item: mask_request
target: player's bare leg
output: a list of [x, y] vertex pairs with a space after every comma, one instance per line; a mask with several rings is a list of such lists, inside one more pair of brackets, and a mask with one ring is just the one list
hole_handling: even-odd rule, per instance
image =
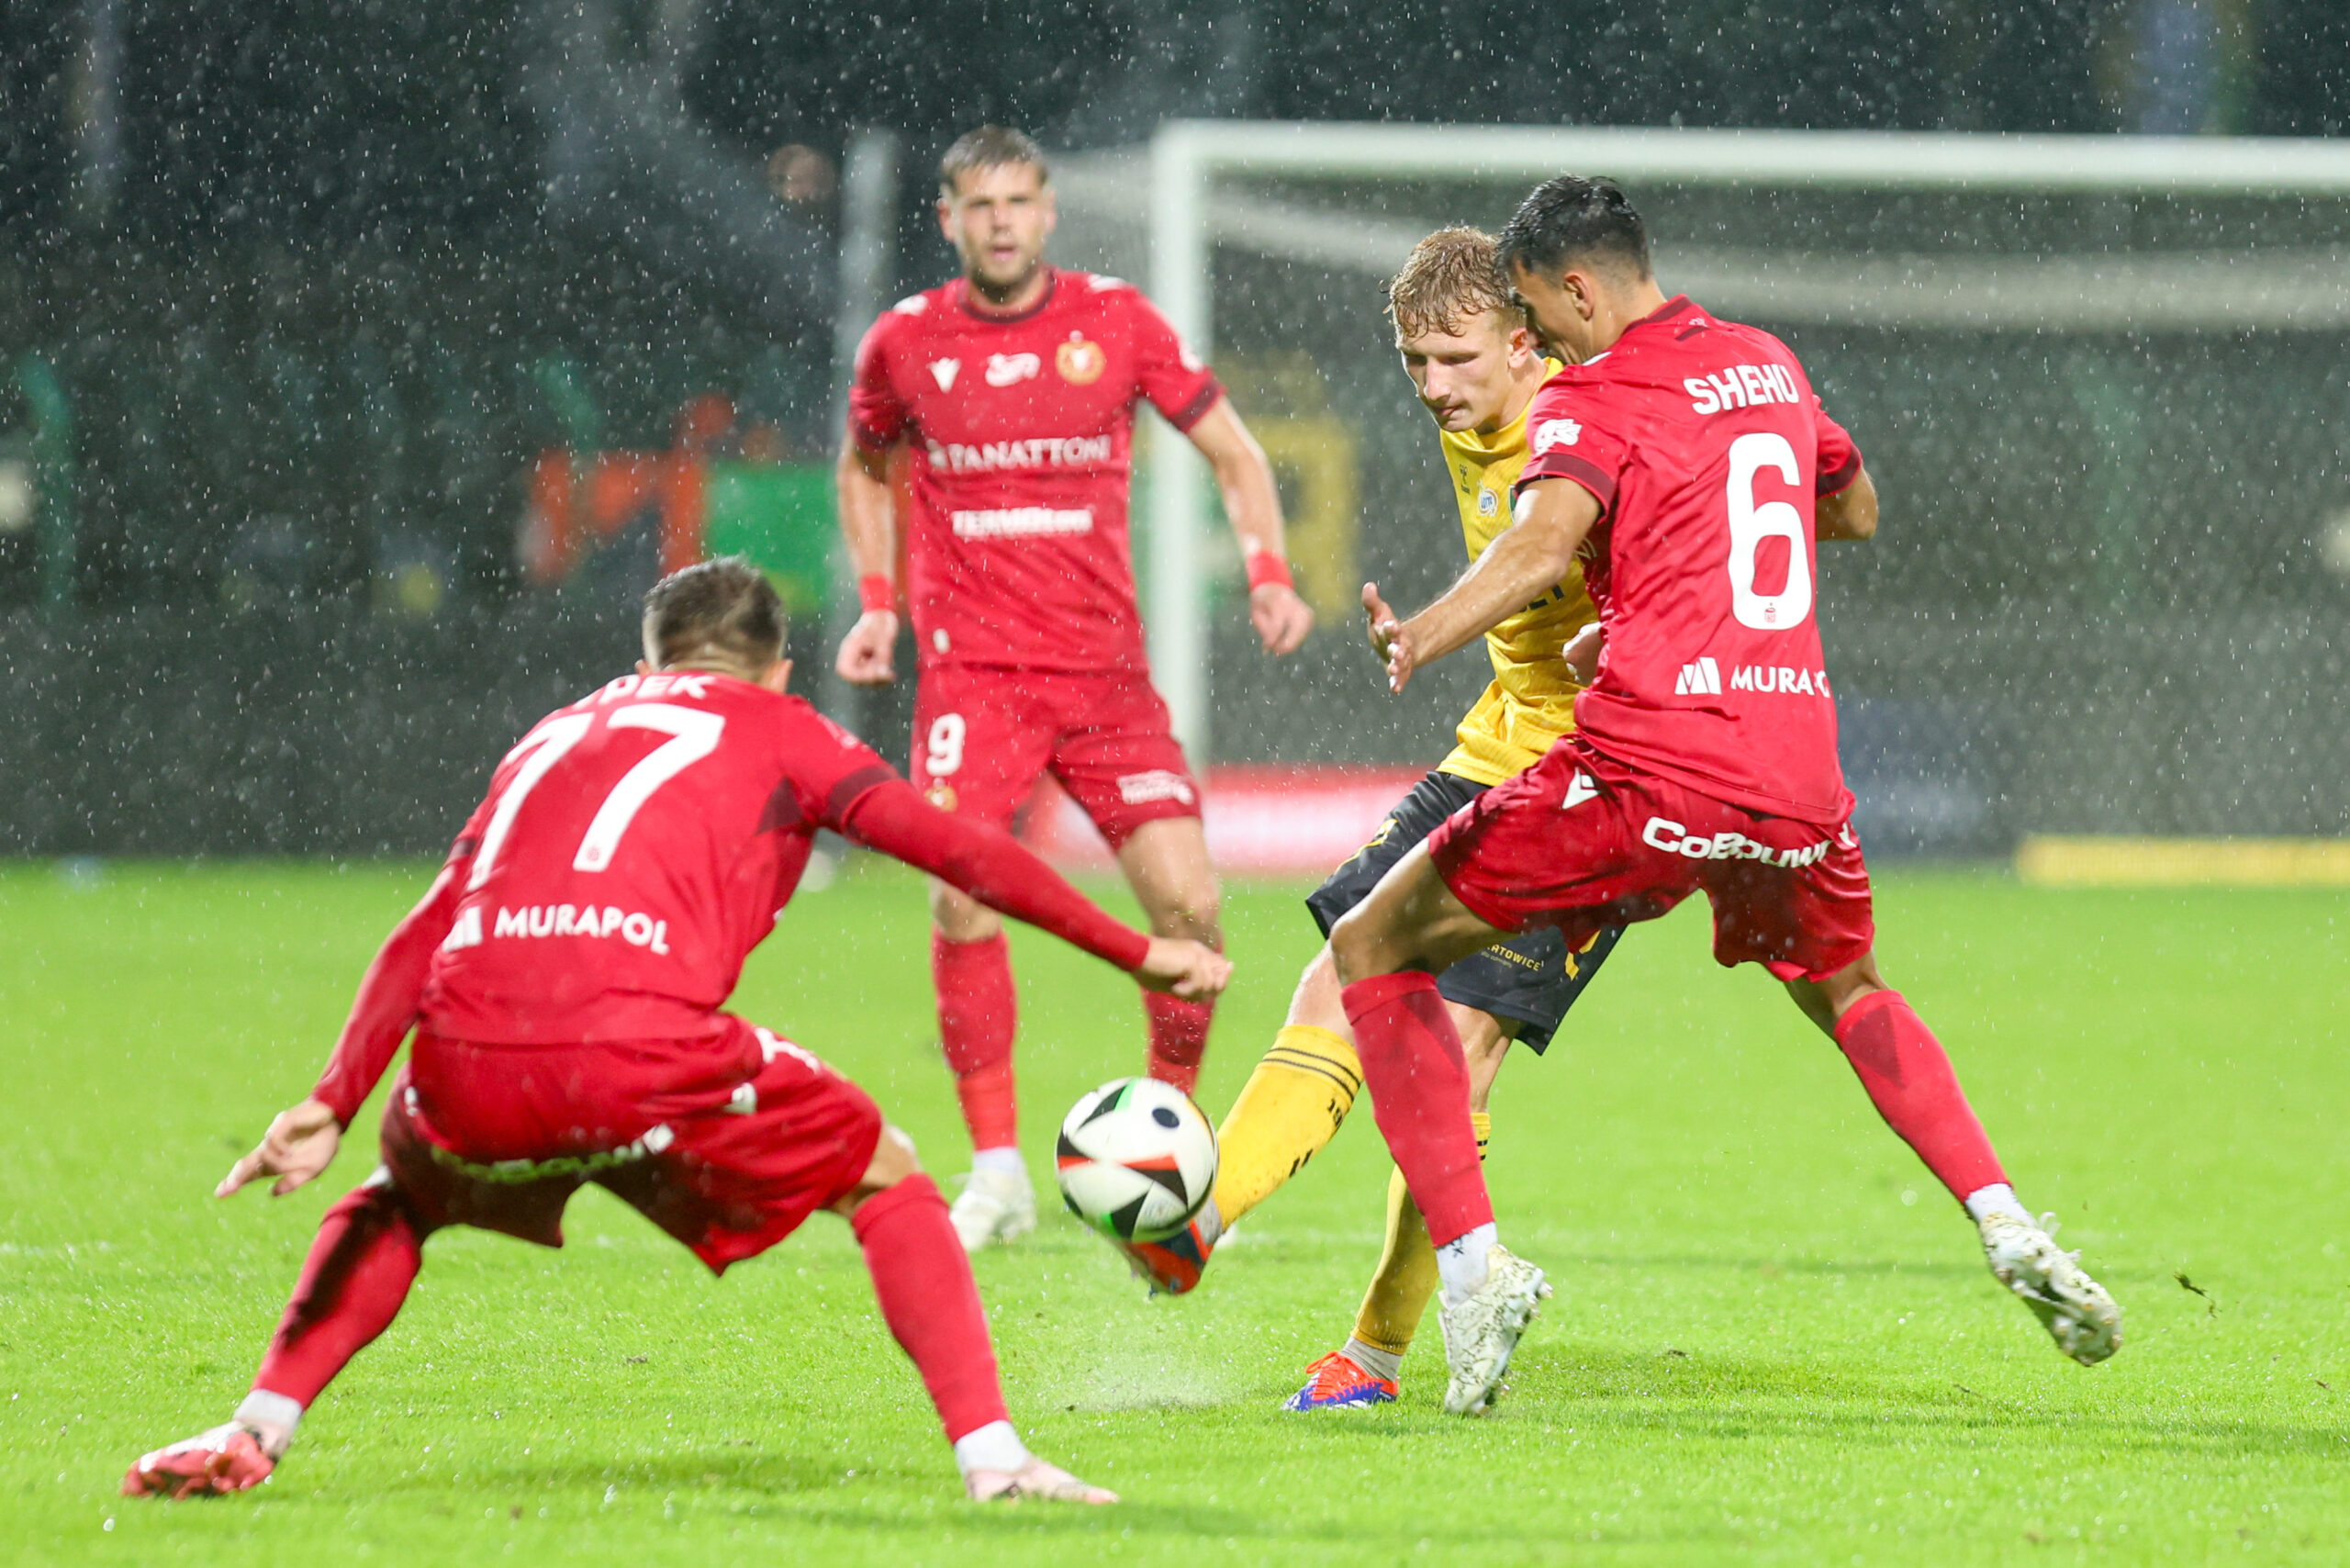
[[2078, 1255], [2057, 1248], [2044, 1217], [2037, 1220], [2017, 1197], [1957, 1081], [1947, 1054], [1903, 997], [1885, 983], [1872, 952], [1820, 981], [1795, 980], [1786, 988], [1799, 1008], [1838, 1043], [1888, 1126], [1911, 1147], [1977, 1223], [1989, 1268], [2001, 1283], [2025, 1302], [2065, 1354], [2087, 1366], [2109, 1358], [2121, 1345], [2120, 1310], [2105, 1289], [2078, 1267]]
[[[1139, 824], [1117, 848], [1118, 862], [1156, 936], [1192, 939], [1221, 951], [1220, 890], [1209, 859], [1203, 823], [1198, 817], [1161, 818]], [[1213, 1004], [1147, 991], [1143, 998], [1148, 1024], [1147, 1074], [1190, 1092], [1195, 1086], [1213, 1014]]]
[[911, 1141], [894, 1127], [885, 1127], [870, 1163], [856, 1186], [832, 1206], [850, 1222], [864, 1252], [883, 1317], [918, 1371], [940, 1416], [969, 1496], [978, 1502], [1027, 1497], [1102, 1504], [1118, 1500], [1028, 1452], [1007, 1417], [985, 1316], [966, 1255], [934, 1183], [922, 1171]]
[[934, 879], [929, 891], [934, 927], [932, 956], [942, 1046], [956, 1082], [957, 1097], [973, 1146], [972, 1168], [953, 1207], [954, 1225], [967, 1249], [975, 1252], [993, 1241], [1009, 1242], [1034, 1228], [1037, 1217], [1033, 1186], [1018, 1148], [1013, 1047], [1017, 1019], [1015, 991], [1002, 923], [994, 913], [949, 884]]
[[1415, 846], [1332, 931], [1330, 946], [1379, 1125], [1421, 1211], [1436, 1250], [1442, 1292], [1440, 1313], [1450, 1373], [1444, 1405], [1454, 1414], [1480, 1414], [1496, 1394], [1516, 1343], [1550, 1290], [1542, 1272], [1499, 1244], [1470, 1114], [1470, 1086], [1460, 1038], [1436, 989], [1433, 975], [1507, 935], [1474, 915], [1443, 883], [1425, 844]]

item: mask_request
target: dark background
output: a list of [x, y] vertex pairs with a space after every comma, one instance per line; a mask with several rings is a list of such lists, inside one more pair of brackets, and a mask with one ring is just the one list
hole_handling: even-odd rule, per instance
[[[787, 6], [737, 0], [550, 3], [17, 0], [0, 19], [0, 355], [47, 361], [73, 403], [77, 538], [68, 583], [45, 594], [29, 530], [0, 533], [0, 674], [7, 683], [0, 851], [406, 850], [433, 843], [516, 729], [629, 653], [610, 594], [524, 592], [513, 565], [526, 463], [563, 439], [543, 372], [567, 364], [600, 409], [604, 445], [659, 447], [682, 400], [721, 386], [803, 458], [821, 458], [833, 416], [836, 206], [825, 181], [778, 193], [762, 172], [776, 149], [800, 143], [827, 170], [860, 127], [897, 130], [905, 148], [897, 286], [926, 286], [950, 264], [922, 209], [920, 175], [952, 136], [986, 118], [1017, 123], [1069, 151], [1138, 142], [1168, 116], [1464, 122], [2339, 136], [2350, 120], [2350, 10], [2334, 0], [1663, 0], [1658, 4], [1205, 4]], [[1919, 655], [1904, 622], [1996, 614], [2027, 577], [2038, 605], [2100, 605], [2126, 626], [2276, 601], [2300, 629], [2291, 679], [2339, 684], [2338, 593], [2283, 544], [2219, 592], [2190, 540], [2114, 602], [2110, 562], [2020, 521], [1995, 564], [1960, 543], [1867, 566], [1889, 624], [1869, 656], [1890, 669]], [[2221, 383], [2258, 344], [2106, 344], [2098, 353]], [[2255, 453], [2239, 491], [2292, 490], [2293, 528], [2340, 485], [2331, 444], [2281, 481]], [[2084, 789], [2113, 807], [2097, 825], [2223, 825], [2239, 818], [2180, 812], [2169, 790]], [[1914, 400], [1862, 342], [1797, 344], [1813, 363], [1842, 357], [1852, 394], [1896, 409]], [[2342, 796], [2289, 781], [2252, 826], [2340, 832]], [[1942, 686], [1980, 692], [1942, 661], [1918, 671], [1880, 726], [1933, 725]], [[2048, 364], [1988, 356], [1959, 369], [1986, 408], [2050, 376]], [[2017, 767], [1990, 789], [2009, 804], [1962, 847], [2052, 823]], [[386, 569], [422, 560], [446, 587], [428, 613], [386, 604]], [[2193, 717], [2165, 733], [2158, 771], [2193, 767]], [[0, 375], [0, 443], [33, 417], [17, 382]], [[2065, 624], [2034, 623], [2031, 662], [2065, 668]], [[2330, 342], [2296, 375], [2323, 392], [2340, 380]], [[2193, 463], [2193, 419], [2160, 445], [2165, 464]], [[1980, 715], [1945, 732], [1996, 744]], [[2214, 635], [2273, 638], [2274, 617]], [[2297, 707], [2274, 725], [2333, 722]], [[2175, 660], [2166, 644], [2122, 662]]]

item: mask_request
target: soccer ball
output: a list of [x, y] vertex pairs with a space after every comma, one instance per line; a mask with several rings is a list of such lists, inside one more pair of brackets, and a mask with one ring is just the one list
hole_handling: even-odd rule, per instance
[[1068, 1208], [1081, 1219], [1118, 1241], [1159, 1241], [1179, 1234], [1209, 1198], [1219, 1156], [1214, 1129], [1197, 1105], [1179, 1089], [1150, 1078], [1116, 1079], [1082, 1096], [1063, 1121], [1057, 1147], [1058, 1179]]

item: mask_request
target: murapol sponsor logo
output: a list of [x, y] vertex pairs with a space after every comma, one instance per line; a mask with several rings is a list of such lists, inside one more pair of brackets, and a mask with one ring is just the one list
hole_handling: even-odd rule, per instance
[[952, 511], [950, 520], [954, 534], [960, 539], [983, 539], [1080, 534], [1091, 532], [1093, 517], [1091, 509], [1059, 509], [1031, 507], [1023, 508]]
[[1696, 660], [1682, 666], [1676, 678], [1674, 696], [1721, 695], [1724, 690], [1718, 662], [1710, 656], [1702, 656]]
[[1182, 775], [1168, 769], [1151, 769], [1140, 773], [1120, 776], [1117, 782], [1122, 801], [1127, 804], [1141, 804], [1171, 800], [1186, 804], [1194, 804], [1195, 794], [1190, 780]]
[[1830, 692], [1825, 669], [1806, 669], [1789, 666], [1740, 666], [1732, 669], [1729, 689], [1735, 691], [1816, 696], [1826, 696]]
[[[666, 923], [639, 912], [623, 912], [616, 907], [579, 906], [567, 904], [497, 909], [491, 930], [494, 938], [542, 938], [553, 936], [585, 936], [609, 939], [616, 935], [624, 942], [665, 956], [671, 952], [666, 942]], [[480, 922], [477, 909], [467, 911], [475, 942], [479, 940]], [[462, 915], [458, 926], [464, 928], [466, 921]]]
[[1734, 832], [1691, 835], [1683, 823], [1660, 817], [1651, 817], [1643, 830], [1642, 840], [1651, 847], [1693, 859], [1735, 860], [1749, 859], [1782, 868], [1807, 867], [1823, 858], [1836, 841], [1826, 839], [1799, 848], [1777, 849]]

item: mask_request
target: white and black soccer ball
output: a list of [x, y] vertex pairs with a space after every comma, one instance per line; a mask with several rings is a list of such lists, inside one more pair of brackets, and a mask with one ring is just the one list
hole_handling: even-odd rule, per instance
[[1206, 1203], [1216, 1173], [1219, 1156], [1214, 1129], [1197, 1105], [1178, 1088], [1150, 1078], [1125, 1078], [1110, 1082], [1080, 1097], [1063, 1122], [1057, 1147], [1057, 1175], [1067, 1206], [1082, 1220], [1119, 1241], [1158, 1241], [1176, 1236]]

